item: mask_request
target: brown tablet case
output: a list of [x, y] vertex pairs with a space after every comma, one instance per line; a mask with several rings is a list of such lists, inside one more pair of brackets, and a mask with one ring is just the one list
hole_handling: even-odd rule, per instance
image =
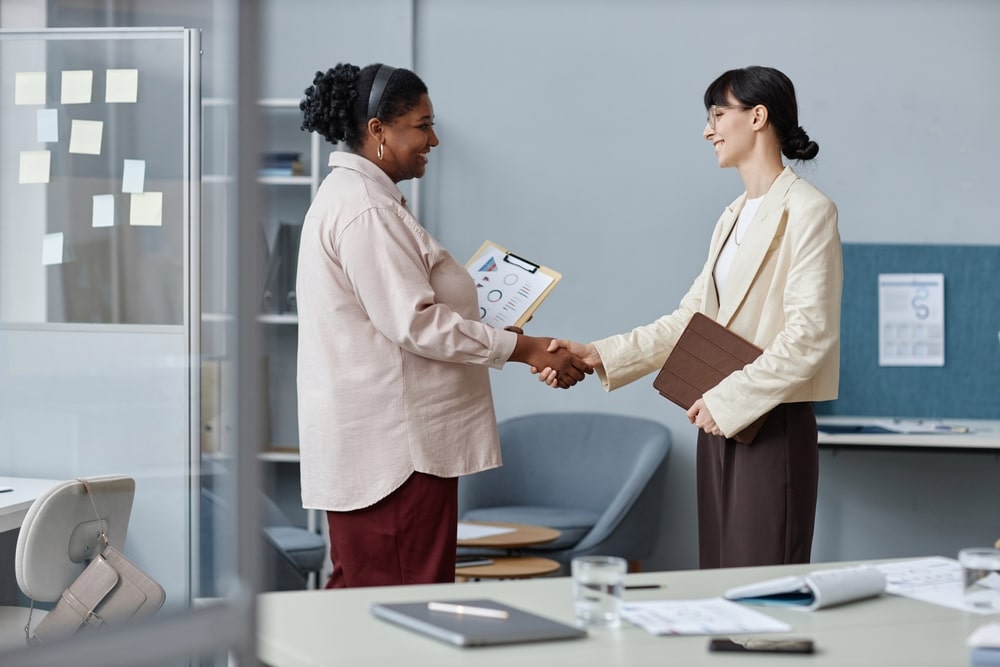
[[[692, 317], [654, 381], [653, 385], [663, 396], [686, 410], [709, 390], [734, 371], [741, 370], [763, 353], [761, 349], [698, 311]], [[739, 442], [750, 445], [766, 419], [766, 413], [733, 437]]]

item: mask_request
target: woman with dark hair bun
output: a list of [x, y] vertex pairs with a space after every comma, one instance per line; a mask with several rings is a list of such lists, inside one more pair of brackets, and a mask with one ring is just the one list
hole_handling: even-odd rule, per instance
[[[842, 257], [836, 206], [830, 199], [783, 164], [782, 157], [806, 161], [818, 155], [818, 146], [799, 124], [795, 88], [787, 76], [774, 68], [756, 66], [726, 71], [707, 87], [703, 100], [708, 116], [702, 136], [712, 144], [719, 166], [737, 168], [746, 190], [726, 208], [716, 225], [703, 269], [675, 311], [628, 333], [585, 344], [562, 340], [553, 342], [574, 352], [594, 367], [608, 392], [660, 369], [693, 314], [700, 311], [764, 350], [757, 360], [725, 378], [694, 403], [686, 415], [699, 429], [697, 455], [699, 548], [701, 568], [750, 566], [810, 562], [818, 482], [817, 426], [811, 402], [836, 399], [838, 391]], [[734, 436], [766, 414], [765, 423], [750, 445], [735, 441]], [[552, 384], [547, 368], [539, 377]]]
[[502, 464], [488, 372], [510, 361], [557, 369], [559, 387], [573, 386], [591, 369], [566, 349], [547, 351], [551, 339], [523, 335], [519, 330], [498, 330], [480, 322], [476, 288], [467, 271], [416, 221], [396, 183], [424, 175], [429, 153], [438, 143], [427, 87], [413, 71], [376, 64], [363, 68], [341, 63], [326, 72], [317, 72], [301, 103], [303, 130], [314, 131], [347, 149], [330, 153], [330, 169], [305, 217], [301, 235], [296, 288], [299, 338], [297, 372], [303, 507], [327, 512], [333, 570], [327, 588], [454, 581], [457, 531], [457, 478]]

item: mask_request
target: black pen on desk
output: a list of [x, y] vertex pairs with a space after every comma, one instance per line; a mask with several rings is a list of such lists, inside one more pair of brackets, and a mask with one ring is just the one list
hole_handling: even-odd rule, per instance
[[639, 584], [635, 585], [626, 585], [624, 590], [635, 590], [654, 589], [658, 589], [664, 587], [660, 584]]
[[14, 489], [11, 487], [2, 487], [4, 488], [0, 488], [0, 493], [7, 492], [12, 492]]

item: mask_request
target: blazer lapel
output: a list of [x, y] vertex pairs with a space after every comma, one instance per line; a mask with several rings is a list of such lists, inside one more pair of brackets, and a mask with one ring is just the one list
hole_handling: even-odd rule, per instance
[[[746, 198], [746, 192], [726, 208], [720, 219], [720, 233], [714, 240], [714, 244], [710, 249], [710, 266], [714, 267], [721, 251], [735, 224]], [[719, 312], [720, 298], [713, 271], [706, 283], [702, 301], [703, 305], [702, 312], [709, 317], [715, 318]]]
[[[725, 293], [719, 296], [719, 311], [717, 319], [723, 326], [728, 326], [739, 307], [744, 301], [755, 278], [761, 269], [769, 249], [782, 224], [785, 197], [790, 187], [798, 178], [790, 168], [785, 167], [768, 191], [749, 228], [746, 239], [735, 256], [730, 272]], [[745, 198], [741, 199], [736, 201], [741, 205]], [[740, 209], [736, 207], [737, 215]]]

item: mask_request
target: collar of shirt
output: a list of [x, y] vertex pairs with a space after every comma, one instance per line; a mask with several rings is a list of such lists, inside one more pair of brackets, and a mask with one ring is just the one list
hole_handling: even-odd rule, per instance
[[356, 171], [376, 182], [378, 186], [385, 190], [406, 209], [407, 203], [402, 193], [385, 172], [367, 158], [350, 152], [340, 151], [335, 151], [330, 154], [329, 163], [330, 168], [344, 168]]

